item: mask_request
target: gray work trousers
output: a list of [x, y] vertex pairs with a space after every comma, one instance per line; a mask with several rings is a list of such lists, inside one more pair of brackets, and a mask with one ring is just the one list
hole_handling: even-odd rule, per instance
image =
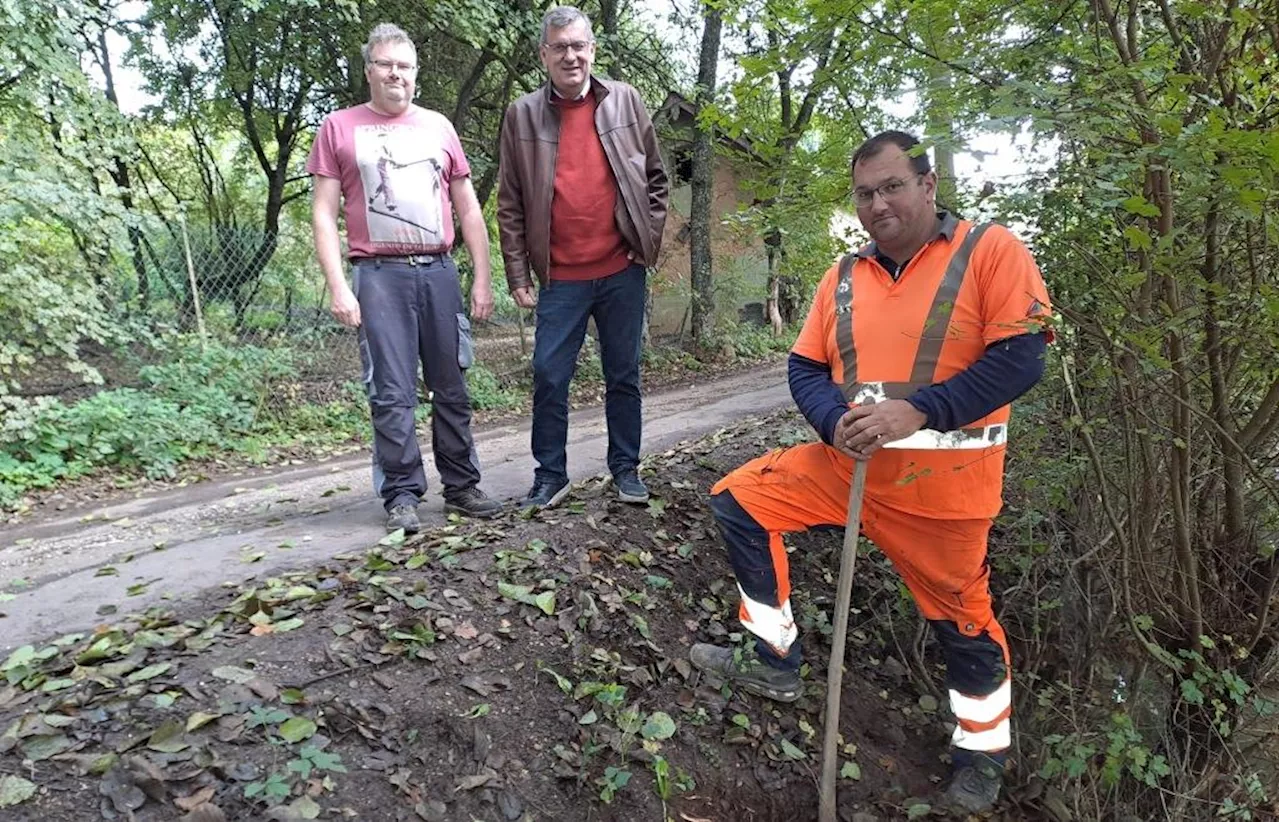
[[374, 433], [373, 454], [374, 487], [388, 509], [401, 504], [416, 505], [428, 488], [421, 453], [416, 437], [414, 416], [418, 401], [418, 364], [431, 397], [433, 451], [446, 498], [479, 483], [480, 472], [470, 428], [472, 412], [464, 372], [472, 364], [473, 352], [469, 320], [465, 314], [457, 269], [449, 255], [421, 255], [411, 258], [369, 258], [353, 261], [353, 289], [361, 309], [359, 344]]

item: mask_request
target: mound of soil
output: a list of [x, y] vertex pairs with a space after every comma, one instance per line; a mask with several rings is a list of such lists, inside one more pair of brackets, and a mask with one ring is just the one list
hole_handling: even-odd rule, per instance
[[[808, 438], [797, 414], [761, 418], [647, 459], [642, 473], [655, 496], [646, 507], [621, 504], [604, 478], [581, 483], [562, 507], [530, 516], [516, 512], [487, 523], [460, 522], [406, 539], [393, 534], [365, 554], [282, 575], [245, 590], [215, 589], [199, 600], [14, 652], [0, 672], [0, 816], [7, 820], [340, 819], [389, 820], [718, 820], [815, 820], [829, 626], [841, 536], [813, 533], [793, 540], [794, 601], [809, 663], [805, 696], [793, 705], [769, 704], [690, 668], [686, 653], [693, 642], [746, 643], [737, 620], [737, 593], [704, 496], [715, 478], [765, 449]], [[859, 821], [929, 816], [928, 799], [944, 775], [948, 723], [938, 699], [936, 661], [897, 647], [909, 643], [919, 622], [883, 557], [874, 551], [859, 559], [842, 705], [841, 817]], [[1005, 818], [1026, 819], [1034, 814], [1009, 808]]]

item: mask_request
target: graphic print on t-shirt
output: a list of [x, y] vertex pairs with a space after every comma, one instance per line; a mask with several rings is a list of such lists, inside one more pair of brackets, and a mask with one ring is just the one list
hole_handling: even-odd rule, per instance
[[444, 244], [444, 236], [441, 217], [442, 162], [440, 156], [432, 154], [421, 130], [411, 126], [374, 124], [355, 126], [354, 131], [355, 154], [367, 199], [366, 207], [369, 238], [372, 243], [431, 247]]

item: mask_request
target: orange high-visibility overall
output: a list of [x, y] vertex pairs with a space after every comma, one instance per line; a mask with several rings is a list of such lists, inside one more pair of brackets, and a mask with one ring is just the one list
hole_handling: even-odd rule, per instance
[[[889, 557], [944, 647], [951, 707], [958, 721], [952, 743], [960, 749], [994, 752], [1009, 747], [1011, 698], [1008, 648], [1004, 632], [994, 615], [988, 584], [987, 535], [1000, 506], [1005, 446], [1010, 409], [1007, 405], [955, 432], [922, 431], [877, 452], [869, 462], [861, 529]], [[1001, 225], [975, 226], [945, 214], [936, 237], [915, 256], [896, 281], [875, 260], [871, 246], [847, 257], [825, 274], [793, 353], [828, 365], [849, 402], [905, 399], [920, 387], [944, 381], [976, 362], [990, 344], [1014, 335], [1044, 331], [1050, 302], [1040, 274], [1028, 250]], [[799, 646], [789, 600], [788, 559], [781, 535], [821, 525], [844, 525], [853, 460], [821, 442], [777, 450], [741, 466], [714, 485], [712, 504], [724, 534], [742, 597], [740, 620], [758, 639], [763, 659], [782, 668], [799, 666]]]

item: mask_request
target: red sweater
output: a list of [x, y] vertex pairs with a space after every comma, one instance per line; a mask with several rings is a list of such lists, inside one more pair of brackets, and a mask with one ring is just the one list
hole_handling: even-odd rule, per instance
[[614, 219], [619, 189], [595, 127], [594, 118], [597, 102], [590, 92], [581, 101], [570, 101], [559, 98], [555, 100], [561, 115], [560, 138], [551, 208], [550, 251], [550, 278], [554, 280], [592, 280], [618, 273], [628, 266], [627, 247]]

